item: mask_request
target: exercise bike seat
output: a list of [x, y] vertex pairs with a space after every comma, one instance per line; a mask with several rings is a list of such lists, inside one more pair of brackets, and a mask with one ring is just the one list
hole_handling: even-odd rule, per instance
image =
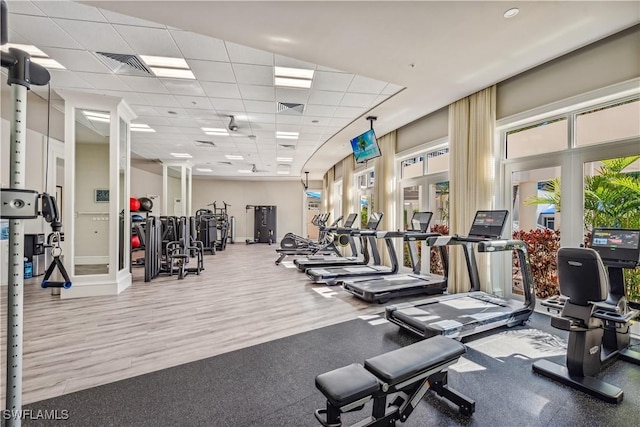
[[370, 395], [379, 390], [380, 384], [372, 374], [363, 368], [360, 364], [356, 363], [328, 372], [318, 375], [315, 380], [316, 386], [323, 394], [329, 402], [337, 407], [342, 407]]
[[443, 336], [435, 336], [421, 342], [365, 360], [365, 368], [370, 372], [390, 386], [396, 385], [441, 365], [457, 360], [466, 350], [464, 345], [457, 341]]

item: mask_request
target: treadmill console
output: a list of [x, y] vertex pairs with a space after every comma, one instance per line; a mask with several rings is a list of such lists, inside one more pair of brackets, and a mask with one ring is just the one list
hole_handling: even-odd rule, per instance
[[433, 215], [433, 212], [414, 212], [410, 222], [408, 231], [418, 231], [424, 233], [428, 231], [429, 224]]
[[377, 230], [378, 226], [382, 219], [383, 215], [383, 213], [379, 212], [372, 212], [369, 217], [368, 223], [367, 224], [365, 228], [371, 230]]
[[591, 247], [597, 251], [605, 265], [627, 266], [630, 268], [640, 265], [640, 230], [625, 229], [595, 228], [592, 233], [591, 240]]
[[349, 214], [343, 226], [343, 228], [351, 228], [353, 225], [357, 217], [357, 213], [353, 213]]
[[469, 235], [475, 237], [483, 237], [489, 239], [498, 239], [501, 237], [509, 212], [506, 210], [489, 211], [481, 210], [476, 213]]

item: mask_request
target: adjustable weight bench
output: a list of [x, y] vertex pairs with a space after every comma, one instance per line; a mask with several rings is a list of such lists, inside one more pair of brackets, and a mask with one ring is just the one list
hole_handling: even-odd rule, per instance
[[[327, 399], [326, 409], [315, 410], [315, 417], [325, 427], [342, 427], [341, 413], [361, 410], [369, 400], [373, 400], [372, 415], [358, 423], [358, 427], [373, 426], [395, 426], [396, 421], [405, 422], [429, 389], [458, 406], [462, 415], [471, 415], [475, 410], [475, 402], [447, 386], [448, 375], [447, 368], [456, 362], [466, 350], [462, 343], [443, 336], [436, 336], [417, 343], [366, 360], [364, 365], [354, 364], [318, 375], [315, 380], [316, 386]], [[387, 398], [395, 397], [388, 405]]]

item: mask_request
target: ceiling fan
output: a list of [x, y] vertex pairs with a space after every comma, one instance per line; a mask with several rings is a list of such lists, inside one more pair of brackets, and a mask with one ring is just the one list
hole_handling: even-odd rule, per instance
[[251, 165], [251, 173], [260, 173], [269, 172], [269, 170], [262, 170], [257, 168], [255, 163], [254, 163], [252, 164]]

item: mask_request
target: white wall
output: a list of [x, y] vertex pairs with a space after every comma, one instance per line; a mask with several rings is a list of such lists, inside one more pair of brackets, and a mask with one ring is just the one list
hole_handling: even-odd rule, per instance
[[142, 197], [157, 196], [152, 199], [153, 203], [152, 213], [156, 216], [160, 215], [162, 207], [162, 175], [136, 168], [132, 166], [130, 170], [131, 180], [131, 196], [138, 198]]
[[448, 136], [448, 107], [445, 107], [424, 117], [406, 125], [398, 129], [396, 139], [396, 152], [399, 153], [427, 142], [435, 140], [444, 137]]
[[245, 211], [246, 205], [277, 205], [277, 237], [278, 241], [286, 232], [294, 232], [298, 234], [302, 233], [303, 186], [297, 181], [241, 181], [210, 179], [194, 177], [193, 182], [193, 212], [215, 201], [218, 208], [223, 207], [223, 200], [231, 205], [228, 209], [229, 216], [236, 216], [236, 240], [241, 241], [248, 237], [253, 238], [253, 211]]
[[556, 59], [498, 84], [497, 91], [497, 118], [499, 119], [540, 106], [581, 94], [640, 76], [640, 25], [631, 28]]

